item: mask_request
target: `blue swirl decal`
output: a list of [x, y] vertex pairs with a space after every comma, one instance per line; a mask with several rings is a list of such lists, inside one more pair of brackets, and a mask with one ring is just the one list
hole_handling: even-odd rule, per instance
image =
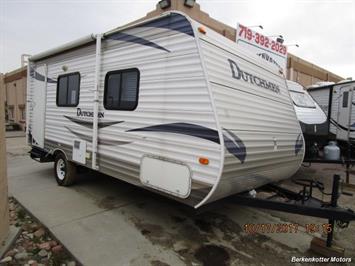
[[166, 52], [170, 52], [169, 50], [153, 42], [143, 38], [125, 33], [121, 32], [118, 32], [108, 37], [108, 39], [116, 40], [121, 41], [134, 43], [147, 46], [165, 51]]
[[241, 139], [238, 137], [232, 132], [230, 130], [224, 129], [225, 133], [224, 135], [223, 133], [224, 143], [224, 144], [228, 151], [241, 161], [241, 163], [244, 163], [246, 159], [247, 154], [246, 147]]
[[[30, 70], [30, 76], [36, 79], [36, 80], [44, 82], [46, 77], [41, 74], [37, 72], [31, 67]], [[47, 77], [47, 83], [52, 83], [56, 84], [58, 82], [55, 80]]]
[[191, 136], [208, 140], [216, 143], [219, 144], [220, 142], [219, 138], [218, 133], [216, 130], [212, 129], [202, 126], [193, 124], [185, 123], [173, 123], [169, 124], [162, 124], [151, 126], [146, 127], [127, 130], [127, 132], [137, 132], [141, 131], [152, 132], [164, 132], [169, 133], [182, 134]]
[[176, 13], [172, 13], [168, 16], [167, 16], [151, 21], [139, 26], [140, 27], [151, 27], [167, 29], [178, 32], [186, 34], [190, 36], [194, 37], [194, 33], [191, 24], [186, 17], [180, 14]]
[[296, 140], [295, 147], [295, 155], [299, 155], [297, 154], [302, 150], [303, 146], [303, 141], [302, 134], [300, 133], [297, 138]]

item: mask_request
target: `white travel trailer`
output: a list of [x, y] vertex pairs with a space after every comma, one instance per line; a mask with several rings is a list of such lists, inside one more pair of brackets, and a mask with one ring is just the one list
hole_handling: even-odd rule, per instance
[[326, 84], [314, 85], [308, 88], [310, 94], [324, 111], [327, 115], [329, 123], [329, 129], [328, 129], [330, 138], [345, 142], [355, 142], [355, 96], [354, 92], [355, 88], [355, 81], [342, 81], [344, 82]]
[[299, 169], [304, 155], [304, 141], [283, 75], [271, 69], [257, 58], [245, 55], [239, 51], [235, 43], [181, 13], [169, 12], [158, 17], [94, 36], [90, 36], [46, 52], [31, 57], [28, 69], [28, 140], [32, 147], [31, 157], [43, 162], [54, 161], [56, 179], [59, 185], [70, 185], [75, 179], [75, 172], [78, 165], [87, 167], [173, 198], [196, 208], [229, 195], [250, 190], [268, 183], [288, 178]]
[[290, 92], [291, 98], [293, 102], [296, 114], [299, 121], [304, 135], [313, 135], [318, 136], [324, 133], [324, 129], [327, 129], [327, 116], [321, 108], [309, 94], [303, 86], [296, 82], [287, 79], [287, 85]]

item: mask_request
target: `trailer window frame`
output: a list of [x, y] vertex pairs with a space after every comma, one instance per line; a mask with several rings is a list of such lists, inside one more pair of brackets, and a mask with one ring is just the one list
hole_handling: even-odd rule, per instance
[[[76, 107], [79, 105], [80, 97], [80, 93], [81, 77], [80, 72], [73, 72], [71, 73], [63, 74], [58, 76], [57, 80], [56, 97], [56, 105], [59, 107]], [[71, 76], [75, 76], [77, 75], [78, 77], [78, 83], [76, 99], [74, 104], [68, 104], [68, 97], [69, 81], [69, 77]], [[59, 103], [59, 93], [60, 79], [62, 78], [67, 78], [66, 87], [66, 102], [65, 104]]]
[[[138, 104], [139, 95], [140, 81], [140, 72], [138, 68], [131, 68], [127, 69], [117, 70], [107, 72], [105, 76], [104, 91], [104, 95], [103, 99], [104, 107], [107, 110], [112, 110], [129, 111], [133, 111], [137, 108]], [[120, 106], [121, 104], [121, 99], [123, 90], [122, 87], [122, 74], [126, 74], [124, 73], [136, 73], [137, 80], [136, 81], [135, 92], [136, 90], [135, 104], [131, 107], [129, 108]], [[118, 86], [119, 91], [118, 106], [109, 105], [107, 100], [108, 90], [108, 85], [109, 79], [111, 75], [118, 75], [116, 74], [121, 74], [120, 79], [119, 88]]]
[[344, 91], [342, 94], [342, 108], [348, 108], [349, 96], [349, 91]]

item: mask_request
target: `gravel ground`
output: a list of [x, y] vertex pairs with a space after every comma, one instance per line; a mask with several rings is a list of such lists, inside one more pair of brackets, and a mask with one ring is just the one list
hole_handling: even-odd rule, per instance
[[9, 198], [10, 225], [20, 227], [20, 233], [10, 248], [0, 260], [0, 265], [7, 265], [11, 266], [14, 265], [37, 266], [74, 266], [79, 265], [59, 241], [54, 238], [43, 225], [36, 221], [36, 219], [29, 214], [24, 208], [18, 204], [14, 198]]

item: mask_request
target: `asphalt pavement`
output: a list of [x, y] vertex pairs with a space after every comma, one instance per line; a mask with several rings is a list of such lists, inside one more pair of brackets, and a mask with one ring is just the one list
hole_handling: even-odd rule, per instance
[[229, 200], [221, 200], [209, 210], [201, 214], [196, 214], [188, 207], [145, 190], [131, 185], [114, 178], [90, 171], [81, 174], [78, 183], [70, 187], [59, 187], [55, 181], [52, 163], [41, 164], [29, 159], [24, 137], [7, 138], [9, 191], [20, 203], [44, 224], [71, 252], [83, 265], [154, 265], [295, 265], [290, 262], [292, 256], [311, 256], [315, 254], [308, 250], [312, 236], [301, 228], [297, 234], [257, 234], [251, 235], [245, 232], [245, 224], [271, 223], [276, 224], [289, 222], [289, 215], [279, 216], [274, 213], [236, 205]]

